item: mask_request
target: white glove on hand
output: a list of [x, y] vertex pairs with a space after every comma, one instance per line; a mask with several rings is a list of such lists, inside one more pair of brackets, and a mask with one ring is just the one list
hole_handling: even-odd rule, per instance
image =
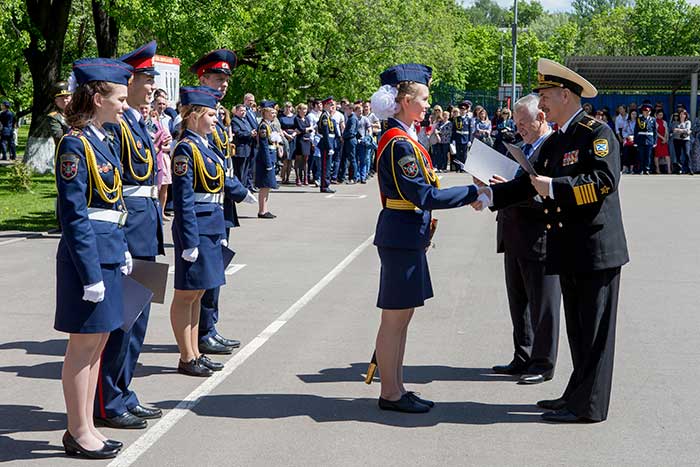
[[480, 193], [477, 199], [477, 202], [481, 202], [481, 209], [478, 210], [481, 211], [485, 208], [489, 206], [490, 206], [490, 200], [489, 196], [485, 193]]
[[228, 243], [227, 239], [223, 239], [223, 237], [220, 241], [220, 245], [224, 247], [228, 247]]
[[126, 251], [125, 254], [125, 264], [120, 267], [121, 272], [125, 275], [130, 275], [133, 269], [133, 260], [131, 255], [130, 252]]
[[329, 150], [328, 153], [329, 157], [330, 156], [334, 155], [334, 150]]
[[198, 256], [198, 247], [194, 247], [194, 248], [187, 249], [182, 252], [181, 257], [186, 261], [190, 262], [194, 262], [197, 260]]
[[84, 294], [82, 298], [83, 300], [88, 301], [95, 303], [98, 303], [104, 300], [105, 288], [104, 283], [105, 282], [101, 281], [84, 287]]
[[249, 190], [243, 202], [249, 204], [257, 204], [258, 202], [258, 200], [253, 193]]

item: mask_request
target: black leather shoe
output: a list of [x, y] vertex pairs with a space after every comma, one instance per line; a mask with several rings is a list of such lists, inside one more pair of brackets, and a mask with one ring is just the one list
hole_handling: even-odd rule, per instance
[[391, 401], [380, 397], [378, 401], [378, 405], [380, 409], [407, 413], [424, 413], [430, 410], [428, 406], [417, 402], [406, 394], [404, 394], [398, 401]]
[[213, 336], [215, 340], [223, 345], [234, 349], [240, 347], [240, 341], [233, 339], [229, 339], [225, 338], [219, 334], [218, 333]]
[[521, 374], [525, 372], [527, 368], [525, 364], [516, 362], [515, 359], [506, 365], [497, 365], [492, 367], [493, 371], [499, 374], [516, 375]]
[[94, 417], [95, 423], [101, 426], [119, 429], [143, 429], [147, 427], [147, 422], [127, 411], [127, 412], [115, 417]]
[[105, 445], [111, 448], [117, 449], [119, 450], [123, 447], [123, 443], [119, 441], [110, 439], [108, 439], [104, 441]]
[[199, 340], [199, 352], [209, 354], [230, 354], [233, 352], [233, 348], [226, 346], [218, 342], [214, 337], [210, 336]]
[[208, 377], [213, 374], [212, 370], [208, 368], [196, 360], [194, 358], [188, 362], [179, 361], [179, 363], [177, 371], [182, 374], [193, 376], [202, 377]]
[[413, 400], [417, 402], [427, 406], [431, 408], [435, 406], [435, 404], [433, 401], [425, 399], [418, 397], [417, 393], [416, 393], [412, 391], [407, 391], [406, 395]]
[[548, 372], [546, 373], [530, 373], [522, 374], [518, 380], [518, 384], [539, 384], [550, 380], [554, 377], [552, 372]]
[[101, 449], [90, 451], [85, 449], [77, 443], [77, 442], [67, 430], [63, 436], [62, 441], [66, 455], [71, 456], [75, 456], [79, 455], [91, 459], [102, 459], [113, 458], [117, 456], [119, 449], [111, 447], [104, 443]]
[[579, 417], [567, 409], [563, 409], [545, 413], [541, 415], [542, 419], [550, 422], [563, 423], [593, 423], [594, 421], [583, 417]]
[[537, 406], [544, 409], [556, 411], [562, 409], [566, 406], [566, 401], [562, 398], [551, 400], [541, 400], [537, 402]]
[[324, 188], [320, 190], [323, 193], [335, 193], [336, 191], [336, 190], [329, 188]]
[[130, 409], [128, 409], [130, 413], [142, 419], [156, 419], [162, 417], [162, 410], [158, 408], [149, 408], [142, 406], [140, 404]]
[[198, 360], [199, 363], [207, 368], [208, 368], [213, 371], [220, 371], [224, 368], [224, 364], [217, 362], [214, 361], [210, 359], [205, 354], [201, 354]]

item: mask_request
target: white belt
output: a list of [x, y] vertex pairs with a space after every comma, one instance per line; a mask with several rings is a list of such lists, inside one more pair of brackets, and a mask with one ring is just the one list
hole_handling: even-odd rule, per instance
[[223, 204], [224, 199], [224, 195], [223, 191], [218, 193], [194, 193], [195, 203], [214, 203]]
[[636, 134], [640, 135], [644, 135], [651, 136], [655, 134], [652, 132], [639, 132]]
[[268, 149], [276, 151], [277, 149], [277, 145], [268, 145]]
[[146, 185], [142, 186], [123, 185], [123, 197], [144, 197], [149, 198], [158, 199], [158, 186], [150, 186]]
[[335, 137], [334, 133], [333, 135], [330, 135], [329, 133], [328, 138], [330, 139], [334, 139]]
[[113, 223], [118, 224], [120, 227], [125, 225], [128, 213], [127, 211], [123, 211], [107, 209], [87, 207], [88, 219], [95, 221], [101, 221]]
[[469, 134], [469, 131], [461, 131], [457, 130], [456, 133], [464, 135], [465, 134]]

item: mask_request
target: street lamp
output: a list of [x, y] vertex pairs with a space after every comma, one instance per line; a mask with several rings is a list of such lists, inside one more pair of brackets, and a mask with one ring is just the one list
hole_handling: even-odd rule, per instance
[[517, 32], [518, 10], [518, 6], [517, 4], [518, 0], [514, 0], [514, 5], [513, 9], [514, 15], [514, 19], [512, 27], [512, 46], [513, 50], [512, 57], [512, 68], [511, 99], [512, 99], [511, 106], [512, 110], [515, 101], [516, 95], [517, 69], [517, 64], [516, 60], [517, 52]]

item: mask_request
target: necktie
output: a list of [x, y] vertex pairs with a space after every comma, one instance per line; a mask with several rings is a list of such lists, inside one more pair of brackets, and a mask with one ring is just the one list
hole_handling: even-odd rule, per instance
[[529, 158], [531, 154], [532, 150], [532, 145], [528, 143], [524, 145], [523, 144], [522, 150], [526, 157]]

